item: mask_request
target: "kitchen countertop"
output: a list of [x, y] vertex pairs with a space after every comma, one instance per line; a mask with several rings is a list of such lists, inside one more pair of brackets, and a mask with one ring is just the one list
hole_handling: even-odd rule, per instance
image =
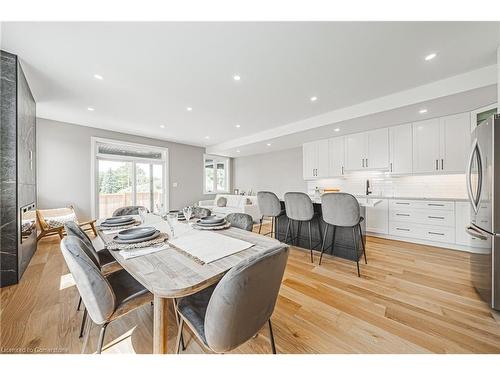
[[[360, 206], [363, 207], [374, 207], [378, 204], [382, 202], [382, 199], [381, 199], [377, 197], [371, 197], [367, 198], [363, 196], [356, 196]], [[321, 204], [321, 198], [311, 197], [312, 202], [314, 203]]]
[[[466, 202], [470, 200], [467, 198], [456, 198], [434, 197], [416, 197], [394, 196], [387, 196], [370, 194], [368, 197], [371, 199], [385, 199], [392, 200], [396, 199], [401, 200], [412, 200], [435, 201], [461, 201]], [[364, 195], [355, 195], [357, 194], [353, 195], [357, 198], [365, 198], [368, 196]]]

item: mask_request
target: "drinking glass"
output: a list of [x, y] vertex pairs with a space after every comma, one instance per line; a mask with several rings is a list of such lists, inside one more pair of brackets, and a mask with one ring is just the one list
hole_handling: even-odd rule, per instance
[[138, 213], [140, 217], [141, 223], [144, 224], [146, 219], [147, 211], [144, 207], [140, 207], [139, 209], [138, 207]]
[[176, 212], [171, 212], [167, 214], [167, 222], [169, 226], [172, 236], [172, 238], [175, 238], [175, 225], [177, 224], [178, 220], [178, 213]]
[[191, 220], [192, 212], [192, 207], [190, 206], [186, 206], [188, 207], [183, 208], [183, 213], [186, 220], [189, 223], [190, 218]]

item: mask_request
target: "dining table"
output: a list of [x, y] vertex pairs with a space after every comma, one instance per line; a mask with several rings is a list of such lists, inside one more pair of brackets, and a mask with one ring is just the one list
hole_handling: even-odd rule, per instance
[[[272, 238], [236, 228], [230, 227], [229, 228], [210, 232], [215, 233], [219, 236], [226, 236], [248, 242], [252, 245], [249, 248], [213, 261], [204, 263], [172, 245], [167, 249], [148, 254], [126, 259], [122, 256], [120, 251], [110, 250], [111, 254], [122, 267], [133, 277], [153, 294], [153, 354], [167, 353], [167, 339], [168, 311], [169, 305], [173, 300], [194, 294], [218, 282], [229, 270], [242, 261], [257, 254], [279, 245], [279, 241]], [[147, 214], [139, 226], [151, 226], [172, 237], [169, 225], [162, 217], [154, 214]], [[191, 225], [179, 221], [174, 227], [175, 239], [185, 235], [192, 231], [198, 231]], [[105, 246], [111, 242], [116, 235], [116, 231], [109, 231], [98, 228], [98, 234]]]

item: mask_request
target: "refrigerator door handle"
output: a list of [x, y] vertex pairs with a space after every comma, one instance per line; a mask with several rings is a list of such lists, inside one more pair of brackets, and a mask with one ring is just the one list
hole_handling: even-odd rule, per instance
[[474, 228], [470, 226], [466, 226], [465, 229], [468, 234], [474, 237], [478, 238], [482, 240], [486, 240], [488, 239], [487, 236], [484, 235]]
[[[477, 139], [473, 142], [473, 146], [469, 156], [467, 165], [466, 178], [467, 192], [471, 203], [475, 213], [477, 214], [478, 210], [478, 206], [476, 203], [476, 201], [473, 196], [471, 182], [471, 168], [473, 160], [474, 155], [477, 149]], [[478, 173], [482, 173], [479, 170]]]

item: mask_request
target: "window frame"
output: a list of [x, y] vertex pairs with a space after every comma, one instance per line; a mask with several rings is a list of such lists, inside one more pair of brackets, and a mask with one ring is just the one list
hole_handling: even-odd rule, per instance
[[[226, 194], [230, 193], [230, 188], [231, 180], [230, 182], [231, 175], [230, 166], [231, 168], [230, 159], [231, 158], [223, 156], [211, 154], [203, 154], [203, 195], [222, 194]], [[206, 173], [205, 168], [207, 159], [212, 159], [214, 167], [214, 176], [213, 191], [207, 191], [206, 178]], [[216, 164], [222, 162], [225, 166], [225, 175], [226, 185], [224, 190], [218, 190], [217, 187], [216, 168]]]
[[[91, 137], [91, 176], [90, 180], [91, 198], [91, 212], [92, 218], [96, 218], [99, 210], [99, 193], [98, 191], [99, 187], [97, 183], [99, 180], [99, 170], [98, 166], [99, 160], [132, 162], [132, 204], [134, 204], [136, 197], [136, 163], [149, 163], [162, 165], [163, 180], [164, 192], [162, 202], [166, 210], [169, 211], [169, 200], [170, 196], [169, 183], [169, 157], [168, 148], [148, 145], [139, 143], [122, 141], [111, 139], [96, 137]], [[152, 149], [162, 153], [162, 159], [154, 159], [104, 154], [98, 154], [98, 143], [112, 144], [119, 146], [128, 146], [136, 148]]]

